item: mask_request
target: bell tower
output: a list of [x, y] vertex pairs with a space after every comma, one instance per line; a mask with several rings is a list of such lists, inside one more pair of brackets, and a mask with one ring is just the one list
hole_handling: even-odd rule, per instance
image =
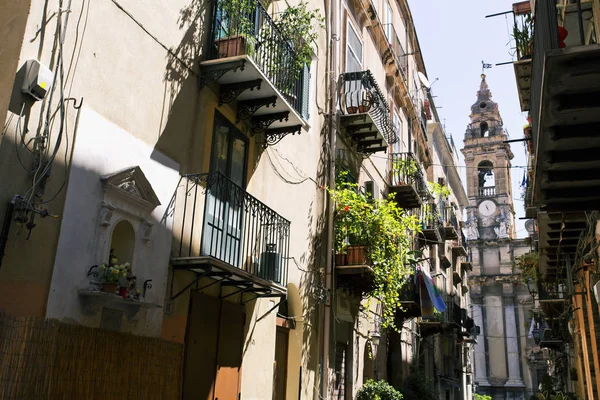
[[469, 199], [469, 206], [467, 210], [467, 238], [471, 240], [484, 239], [482, 240], [510, 239], [514, 238], [514, 209], [513, 205], [510, 169], [513, 154], [508, 143], [505, 143], [507, 136], [503, 128], [503, 122], [499, 112], [498, 104], [492, 101], [492, 95], [486, 80], [486, 75], [482, 74], [476, 102], [471, 106], [470, 123], [466, 130], [462, 152], [465, 158], [466, 167], [467, 195]]

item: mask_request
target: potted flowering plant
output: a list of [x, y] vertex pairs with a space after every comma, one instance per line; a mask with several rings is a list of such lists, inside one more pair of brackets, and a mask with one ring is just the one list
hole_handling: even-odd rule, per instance
[[346, 182], [342, 173], [336, 184], [336, 190], [329, 190], [335, 203], [335, 239], [336, 265], [357, 265], [365, 263], [366, 255], [366, 247], [368, 239], [368, 231], [370, 218], [373, 213], [373, 206], [369, 202], [366, 196], [358, 191], [358, 185], [354, 183]]
[[123, 278], [128, 278], [128, 271], [131, 272], [130, 263], [118, 264], [118, 260], [115, 256], [113, 250], [111, 249], [108, 263], [101, 264], [99, 268], [101, 272], [102, 286], [102, 290], [107, 293], [115, 294], [118, 287], [122, 286], [120, 283]]

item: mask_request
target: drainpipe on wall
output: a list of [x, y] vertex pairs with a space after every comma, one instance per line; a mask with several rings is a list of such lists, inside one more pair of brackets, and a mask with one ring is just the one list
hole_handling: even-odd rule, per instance
[[[329, 175], [329, 187], [335, 188], [335, 169], [336, 133], [334, 126], [336, 111], [335, 96], [331, 95], [336, 92], [337, 53], [337, 46], [339, 39], [339, 0], [328, 0], [328, 21], [329, 25], [328, 50], [328, 84], [327, 88], [328, 110], [326, 117], [328, 121], [328, 138], [330, 142]], [[331, 336], [331, 307], [333, 296], [333, 264], [334, 252], [333, 248], [334, 232], [334, 205], [330, 194], [327, 198], [327, 219], [328, 223], [327, 240], [327, 261], [325, 275], [325, 281], [326, 299], [324, 304], [323, 327], [323, 337], [321, 379], [321, 399], [329, 399], [330, 391], [329, 365]]]

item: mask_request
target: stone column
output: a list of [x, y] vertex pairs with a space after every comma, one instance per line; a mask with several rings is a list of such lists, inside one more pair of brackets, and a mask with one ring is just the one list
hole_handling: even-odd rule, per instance
[[474, 353], [475, 368], [474, 373], [475, 376], [474, 381], [479, 386], [489, 386], [486, 357], [485, 332], [485, 326], [483, 320], [483, 313], [481, 293], [481, 286], [474, 286], [471, 288], [472, 300], [472, 317], [476, 326], [480, 327], [481, 331], [480, 335], [476, 338], [476, 342]]
[[513, 289], [514, 287], [512, 283], [503, 283], [503, 291], [505, 310], [506, 345], [508, 372], [508, 379], [505, 384], [506, 387], [524, 387], [521, 374], [517, 327], [518, 320], [516, 318]]

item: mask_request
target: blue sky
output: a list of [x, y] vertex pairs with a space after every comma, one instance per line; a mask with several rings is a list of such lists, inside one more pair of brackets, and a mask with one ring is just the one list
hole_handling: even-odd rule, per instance
[[[470, 107], [475, 101], [481, 78], [481, 60], [493, 64], [493, 68], [486, 70], [487, 79], [494, 101], [498, 103], [500, 112], [510, 139], [523, 138], [523, 127], [526, 123], [526, 113], [522, 113], [520, 109], [514, 73], [512, 65], [497, 66], [494, 64], [513, 61], [511, 37], [513, 18], [512, 14], [490, 18], [484, 16], [511, 10], [513, 1], [499, 0], [490, 1], [472, 0], [449, 1], [445, 0], [409, 0], [430, 83], [439, 78], [433, 86], [432, 90], [440, 117], [445, 124], [447, 133], [452, 135], [458, 149], [462, 148], [464, 133], [469, 122]], [[523, 178], [524, 168], [511, 168], [515, 209], [517, 236], [525, 238], [524, 221], [517, 218], [524, 216], [523, 203], [520, 199], [520, 184]], [[513, 166], [525, 166], [527, 162], [524, 150], [524, 143], [517, 142], [510, 144], [515, 157], [512, 161]], [[465, 168], [461, 168], [461, 172], [464, 180]]]

